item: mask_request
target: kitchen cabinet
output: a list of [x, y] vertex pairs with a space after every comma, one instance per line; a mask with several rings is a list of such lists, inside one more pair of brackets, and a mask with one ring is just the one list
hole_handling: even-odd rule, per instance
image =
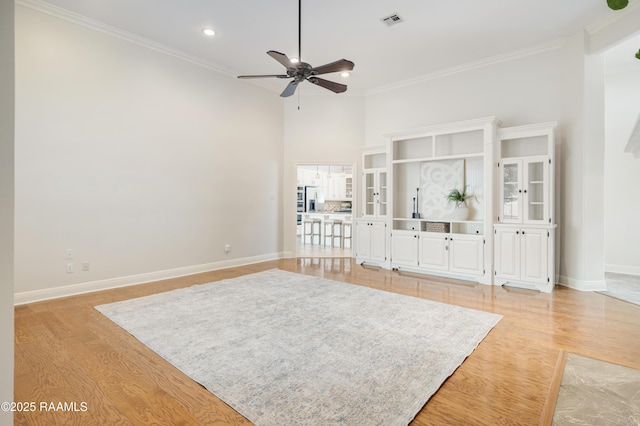
[[342, 175], [339, 173], [332, 172], [330, 179], [325, 173], [322, 178], [322, 185], [324, 189], [325, 200], [352, 200], [352, 175]]
[[355, 237], [356, 235], [355, 255], [357, 263], [374, 263], [381, 266], [387, 261], [387, 225], [384, 220], [366, 219], [362, 218], [356, 220]]

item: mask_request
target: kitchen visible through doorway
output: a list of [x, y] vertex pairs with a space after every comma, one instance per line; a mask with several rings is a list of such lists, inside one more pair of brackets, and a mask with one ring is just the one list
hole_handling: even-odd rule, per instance
[[296, 257], [351, 257], [353, 244], [354, 206], [355, 197], [354, 178], [355, 164], [326, 163], [324, 164], [306, 164], [297, 166], [296, 209]]

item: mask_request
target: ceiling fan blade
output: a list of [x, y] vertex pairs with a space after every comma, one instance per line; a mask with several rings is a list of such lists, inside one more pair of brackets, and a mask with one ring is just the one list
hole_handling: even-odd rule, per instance
[[354, 67], [354, 63], [346, 59], [342, 59], [337, 61], [316, 67], [312, 67], [312, 71], [317, 75], [336, 72], [343, 71], [351, 71]]
[[298, 80], [292, 80], [287, 86], [280, 96], [283, 97], [288, 97], [294, 94], [298, 84]]
[[306, 80], [312, 83], [332, 91], [336, 93], [341, 93], [346, 91], [347, 87], [346, 85], [330, 81], [321, 78], [315, 77], [311, 77]]
[[276, 51], [271, 50], [266, 53], [280, 63], [288, 69], [291, 68], [295, 68], [288, 57], [284, 54]]
[[236, 77], [242, 79], [262, 78], [268, 78], [272, 77], [279, 78], [290, 78], [290, 76], [286, 75], [243, 75]]

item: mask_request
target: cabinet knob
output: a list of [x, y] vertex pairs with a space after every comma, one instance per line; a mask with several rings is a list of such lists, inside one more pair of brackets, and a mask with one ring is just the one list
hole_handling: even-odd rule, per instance
[[520, 193], [522, 193], [522, 190], [520, 189], [517, 191]]
[[519, 235], [519, 231], [516, 231], [516, 234]]
[[522, 235], [525, 235], [524, 229], [522, 232]]
[[527, 192], [526, 188], [524, 191], [525, 195]]

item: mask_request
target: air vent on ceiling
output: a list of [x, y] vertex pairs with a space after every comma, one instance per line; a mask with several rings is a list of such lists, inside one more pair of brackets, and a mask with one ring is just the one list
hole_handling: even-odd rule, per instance
[[387, 26], [390, 26], [403, 22], [402, 18], [400, 18], [398, 14], [396, 13], [395, 13], [381, 19]]

